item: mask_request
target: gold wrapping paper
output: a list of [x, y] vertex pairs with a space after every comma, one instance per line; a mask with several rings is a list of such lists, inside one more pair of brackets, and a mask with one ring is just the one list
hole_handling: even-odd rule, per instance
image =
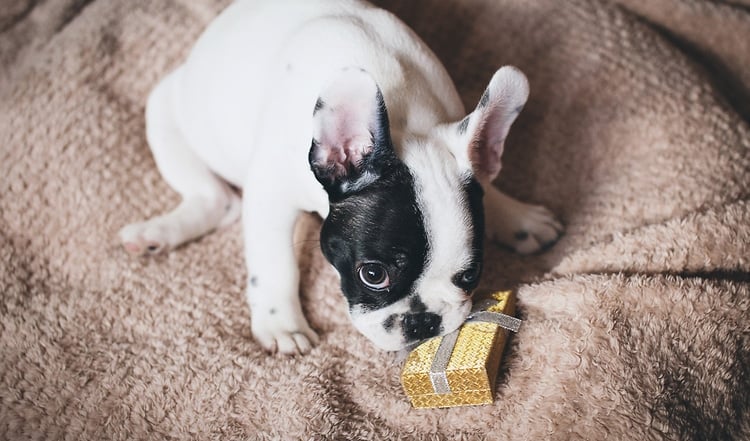
[[[467, 322], [460, 328], [455, 345], [448, 361], [445, 372], [450, 390], [450, 393], [436, 393], [430, 375], [432, 365], [443, 337], [428, 340], [416, 348], [409, 354], [401, 374], [401, 382], [414, 408], [451, 407], [455, 406], [488, 404], [493, 402], [494, 385], [505, 343], [509, 331], [493, 323], [477, 322]], [[494, 292], [490, 297], [498, 302], [485, 309], [490, 312], [497, 312], [512, 316], [515, 312], [515, 298], [511, 291]]]

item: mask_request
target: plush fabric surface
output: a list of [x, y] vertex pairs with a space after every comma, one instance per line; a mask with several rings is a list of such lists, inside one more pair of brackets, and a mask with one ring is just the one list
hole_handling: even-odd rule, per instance
[[301, 258], [303, 304], [322, 341], [309, 355], [295, 358], [265, 355], [251, 337], [239, 223], [159, 258], [132, 259], [120, 247], [115, 233], [122, 225], [169, 210], [179, 199], [160, 178], [145, 141], [143, 112], [146, 96], [157, 80], [182, 60], [205, 25], [226, 5], [227, 0], [2, 0], [0, 14], [0, 439], [128, 440], [133, 439], [518, 439], [714, 440], [750, 438], [750, 32], [750, 2], [681, 0], [562, 1], [554, 0], [384, 0], [379, 2], [409, 23], [437, 53], [454, 78], [468, 108], [473, 107], [497, 66], [514, 63], [530, 77], [531, 98], [509, 136], [498, 186], [522, 200], [545, 204], [563, 219], [568, 232], [554, 248], [544, 254], [521, 258], [498, 246], [488, 245], [483, 287], [516, 289], [523, 326], [506, 347], [493, 406], [412, 411], [398, 381], [402, 358], [376, 350], [350, 326], [336, 278], [317, 248], [318, 219], [303, 217], [295, 244]]

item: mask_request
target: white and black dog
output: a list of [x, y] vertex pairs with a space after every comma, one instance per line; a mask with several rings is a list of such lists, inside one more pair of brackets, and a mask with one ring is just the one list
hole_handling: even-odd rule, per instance
[[[354, 326], [381, 349], [397, 350], [425, 338], [450, 332], [460, 326], [471, 310], [471, 295], [482, 273], [483, 234], [526, 255], [555, 242], [563, 228], [547, 209], [515, 201], [490, 185], [500, 170], [500, 158], [509, 128], [526, 102], [529, 89], [525, 76], [514, 67], [503, 67], [494, 74], [475, 110], [467, 115], [452, 81], [437, 58], [411, 30], [390, 13], [358, 0], [240, 0], [228, 7], [204, 32], [185, 63], [165, 78], [151, 93], [146, 107], [147, 137], [158, 167], [166, 182], [183, 197], [179, 206], [167, 214], [122, 228], [120, 237], [131, 254], [153, 254], [170, 249], [242, 217], [248, 273], [247, 295], [251, 309], [253, 335], [265, 349], [285, 353], [305, 353], [319, 340], [302, 313], [299, 297], [299, 274], [292, 243], [293, 228], [300, 211], [317, 212], [324, 218], [320, 239], [322, 252], [338, 272]], [[242, 187], [242, 200], [231, 188]]]

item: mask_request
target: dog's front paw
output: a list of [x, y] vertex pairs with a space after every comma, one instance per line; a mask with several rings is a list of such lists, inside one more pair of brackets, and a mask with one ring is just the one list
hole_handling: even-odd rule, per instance
[[252, 312], [252, 333], [257, 342], [268, 352], [285, 354], [289, 355], [306, 354], [320, 341], [316, 332], [312, 330], [304, 317], [293, 314], [286, 314], [282, 311], [272, 308], [266, 311]]

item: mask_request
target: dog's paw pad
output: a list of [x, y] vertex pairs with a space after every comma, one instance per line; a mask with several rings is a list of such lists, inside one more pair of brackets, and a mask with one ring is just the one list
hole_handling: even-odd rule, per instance
[[558, 240], [564, 230], [562, 225], [549, 210], [544, 207], [538, 206], [528, 206], [526, 212], [520, 220], [520, 225], [514, 234], [512, 245], [516, 252], [526, 255], [535, 253], [551, 246]]

